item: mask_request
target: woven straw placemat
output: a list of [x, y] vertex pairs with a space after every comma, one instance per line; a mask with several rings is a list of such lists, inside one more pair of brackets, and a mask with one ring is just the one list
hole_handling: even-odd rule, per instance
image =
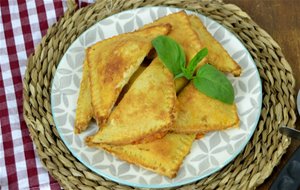
[[24, 117], [42, 163], [54, 178], [66, 189], [131, 189], [131, 187], [123, 186], [103, 178], [94, 173], [73, 157], [60, 138], [55, 126], [51, 113], [50, 90], [52, 80], [61, 57], [76, 38], [89, 27], [106, 17], [124, 10], [145, 6], [174, 6], [198, 12], [215, 20], [227, 28], [239, 38], [251, 54], [257, 65], [263, 86], [263, 102], [261, 116], [255, 133], [243, 151], [229, 164], [221, 170], [208, 177], [194, 183], [181, 187], [183, 189], [252, 189], [263, 183], [278, 163], [290, 144], [290, 139], [278, 133], [278, 127], [282, 125], [294, 127], [296, 118], [295, 109], [294, 87], [295, 83], [290, 65], [286, 61], [278, 44], [245, 13], [241, 9], [234, 5], [212, 0], [185, 0], [170, 0], [166, 1], [158, 0], [103, 0], [84, 8], [76, 10], [76, 4], [68, 0], [69, 9], [61, 19], [50, 28], [34, 52], [29, 58], [24, 81]]

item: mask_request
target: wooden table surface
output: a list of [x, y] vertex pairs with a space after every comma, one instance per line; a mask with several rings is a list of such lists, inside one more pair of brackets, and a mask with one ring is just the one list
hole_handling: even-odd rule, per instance
[[[296, 80], [295, 93], [300, 89], [300, 75], [297, 73], [300, 73], [300, 15], [299, 11], [300, 5], [300, 0], [222, 0], [226, 3], [231, 3], [236, 5], [244, 11], [262, 28], [274, 38], [282, 49], [282, 51], [293, 70], [294, 76]], [[292, 140], [292, 142], [286, 153], [283, 157], [282, 160], [278, 166], [274, 168], [273, 172], [269, 178], [257, 189], [269, 189], [273, 181], [274, 181], [287, 160], [291, 157], [292, 153], [300, 146], [300, 141]], [[300, 130], [300, 117], [297, 117], [296, 128]]]

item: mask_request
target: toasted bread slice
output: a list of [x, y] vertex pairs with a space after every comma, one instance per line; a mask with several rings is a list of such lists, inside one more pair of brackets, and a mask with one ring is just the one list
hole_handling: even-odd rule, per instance
[[90, 83], [92, 103], [97, 124], [99, 125], [106, 121], [122, 89], [127, 83], [131, 76], [138, 68], [147, 54], [148, 54], [152, 47], [151, 42], [157, 36], [166, 34], [171, 30], [171, 26], [167, 24], [155, 26], [129, 33], [119, 35], [99, 42], [89, 48], [88, 49], [88, 59]]
[[145, 137], [152, 135], [158, 132], [163, 132], [169, 130], [175, 119], [176, 115], [176, 97], [175, 86], [172, 73], [156, 58], [141, 74], [134, 82], [131, 87], [117, 106], [112, 112], [107, 122], [100, 129], [97, 134], [91, 137], [91, 142], [118, 145], [130, 144], [139, 141]]
[[86, 129], [93, 115], [93, 111], [91, 101], [90, 85], [89, 78], [89, 73], [87, 60], [85, 60], [83, 66], [82, 80], [81, 80], [79, 96], [77, 102], [76, 114], [75, 121], [75, 132], [76, 134], [80, 133]]
[[179, 106], [178, 107], [178, 115], [173, 127], [172, 131], [179, 133], [206, 133], [212, 131], [221, 130], [233, 127], [239, 127], [239, 118], [237, 113], [237, 109], [235, 104], [230, 105], [222, 102], [218, 100], [211, 98], [200, 92], [195, 88], [191, 81], [181, 92], [178, 97]]
[[108, 152], [113, 154], [119, 158], [128, 162], [135, 164], [144, 168], [169, 177], [170, 178], [174, 178], [176, 175], [185, 157], [190, 151], [191, 146], [194, 140], [196, 135], [194, 134], [189, 135], [185, 134], [180, 134], [170, 133], [162, 138], [148, 143], [144, 143], [140, 144], [117, 146], [101, 144], [95, 144], [88, 142], [88, 145], [97, 147], [102, 148]]
[[230, 56], [227, 52], [218, 41], [214, 39], [214, 38], [207, 30], [199, 18], [195, 15], [189, 15], [189, 19], [192, 27], [194, 31], [198, 34], [200, 40], [203, 45], [203, 46], [208, 48], [208, 62], [214, 66], [221, 71], [229, 73], [231, 73], [235, 76], [239, 76], [241, 73], [241, 68]]

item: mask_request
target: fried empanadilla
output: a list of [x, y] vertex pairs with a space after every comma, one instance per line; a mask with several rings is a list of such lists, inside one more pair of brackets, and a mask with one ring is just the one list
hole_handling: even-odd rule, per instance
[[192, 28], [189, 19], [188, 15], [183, 11], [179, 11], [181, 12], [174, 13], [160, 18], [152, 23], [145, 25], [144, 28], [150, 27], [161, 24], [167, 24], [167, 23], [171, 24], [172, 28], [172, 29], [168, 35], [168, 36], [172, 38], [178, 43], [181, 45], [185, 52], [187, 60], [187, 62], [193, 58], [196, 54], [199, 51], [204, 47], [194, 30]]
[[[172, 25], [172, 29], [168, 35], [170, 37], [180, 44], [184, 51], [186, 56], [186, 59], [187, 63], [204, 47], [195, 31], [192, 28], [189, 19], [188, 15], [183, 11], [173, 13], [166, 16], [160, 18], [152, 23], [145, 25], [144, 28], [151, 27], [160, 24], [164, 24], [168, 23]], [[179, 78], [175, 80], [176, 85], [176, 89], [180, 90], [181, 89], [187, 84], [187, 80], [184, 78]], [[206, 63], [206, 59], [204, 58], [199, 64], [201, 65], [205, 63]]]
[[172, 73], [156, 58], [141, 74], [134, 82], [131, 87], [117, 106], [112, 112], [108, 120], [95, 135], [90, 138], [91, 143], [100, 143], [118, 145], [131, 144], [139, 141], [158, 132], [168, 131], [174, 122], [176, 115], [176, 97], [175, 86]]
[[203, 134], [212, 131], [222, 130], [233, 127], [239, 127], [239, 119], [237, 111], [237, 108], [235, 104], [230, 105], [222, 102], [216, 99], [211, 98], [197, 90], [191, 81], [182, 91], [178, 97], [179, 106], [178, 104], [178, 114], [174, 126], [171, 130], [178, 133], [189, 133], [187, 134], [201, 133]]
[[151, 142], [138, 144], [134, 144], [118, 146], [102, 144], [94, 144], [88, 141], [88, 145], [91, 146], [101, 148], [123, 160], [137, 165], [147, 169], [169, 177], [173, 179], [176, 175], [186, 155], [190, 152], [191, 146], [195, 138], [196, 134], [180, 134], [170, 133], [162, 138]]
[[85, 60], [83, 65], [82, 80], [81, 80], [79, 96], [77, 102], [76, 114], [75, 121], [75, 132], [76, 134], [80, 133], [86, 129], [87, 128], [90, 121], [93, 116], [93, 111], [91, 101], [90, 85], [89, 78], [89, 72], [87, 60]]
[[[207, 47], [209, 52], [207, 57], [198, 63], [198, 67], [208, 62], [220, 70], [237, 76], [241, 74], [241, 69], [231, 58], [226, 51], [210, 34], [196, 16], [188, 16], [185, 12], [181, 11], [161, 18], [145, 26], [140, 30], [130, 33], [122, 34], [100, 42], [88, 48], [87, 58], [88, 68], [84, 70], [81, 90], [78, 102], [78, 116], [84, 108], [88, 113], [78, 117], [78, 121], [85, 121], [76, 125], [77, 132], [84, 131], [86, 122], [95, 114], [95, 118], [100, 128], [97, 133], [85, 139], [88, 146], [100, 148], [126, 161], [171, 178], [175, 177], [185, 157], [189, 153], [193, 140], [202, 138], [207, 132], [226, 129], [232, 127], [239, 127], [239, 121], [236, 105], [230, 105], [209, 97], [197, 90], [192, 83], [183, 78], [175, 79], [173, 75], [157, 56], [156, 52], [152, 50], [151, 40], [160, 35], [167, 35], [179, 43], [185, 51], [187, 63], [203, 48]], [[140, 65], [146, 56], [153, 62], [146, 65]], [[90, 82], [90, 91], [86, 92], [84, 86]], [[93, 104], [93, 108], [89, 110], [87, 105]], [[79, 102], [85, 105], [79, 107]], [[179, 92], [178, 99], [175, 92]], [[83, 100], [90, 93], [90, 97]], [[85, 76], [89, 76], [88, 81]]]
[[[210, 63], [221, 71], [231, 73], [235, 76], [239, 76], [241, 72], [241, 68], [230, 56], [218, 41], [216, 41], [213, 37], [207, 30], [199, 18], [195, 15], [188, 15], [183, 11], [181, 11], [176, 13], [170, 14], [159, 19], [143, 27], [147, 27], [152, 26], [159, 24], [166, 23], [172, 24], [172, 31], [167, 35], [176, 41], [182, 46], [184, 50], [186, 55], [187, 63], [203, 48], [208, 48], [208, 56], [198, 63], [198, 67], [202, 66], [205, 63]], [[176, 88], [179, 92], [187, 83], [187, 81], [183, 78], [175, 79]]]
[[219, 42], [216, 40], [214, 38], [207, 30], [200, 19], [195, 15], [189, 15], [189, 19], [192, 27], [193, 29], [198, 35], [200, 41], [203, 46], [207, 48], [209, 53], [208, 52], [207, 61], [214, 66], [219, 70], [224, 72], [231, 73], [235, 76], [239, 76], [241, 73], [241, 68], [231, 57]]
[[167, 24], [155, 26], [129, 33], [122, 34], [99, 42], [88, 48], [87, 59], [88, 59], [90, 84], [92, 104], [97, 124], [100, 125], [106, 121], [122, 89], [127, 83], [131, 76], [138, 68], [151, 49], [152, 48], [151, 41], [157, 36], [166, 34], [171, 30], [171, 26]]

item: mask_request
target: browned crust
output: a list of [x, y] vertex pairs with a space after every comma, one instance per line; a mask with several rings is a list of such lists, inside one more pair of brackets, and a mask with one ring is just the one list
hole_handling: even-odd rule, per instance
[[[141, 140], [146, 138], [147, 140], [147, 136], [152, 136], [156, 134], [154, 133], [161, 132], [166, 134], [164, 135], [166, 135], [168, 131], [172, 128], [175, 121], [177, 117], [177, 115], [178, 103], [177, 98], [175, 90], [174, 93], [173, 97], [174, 97], [171, 104], [173, 105], [172, 109], [169, 112], [169, 114], [171, 122], [170, 121], [169, 125], [164, 126], [166, 127], [161, 128], [161, 130], [153, 132], [147, 135], [146, 135], [139, 140]], [[175, 83], [174, 85], [174, 90], [175, 88]]]
[[209, 132], [216, 131], [225, 130], [231, 128], [238, 128], [240, 124], [240, 120], [238, 118], [233, 124], [224, 126], [225, 125], [210, 125], [211, 130], [205, 130], [202, 128], [207, 128], [206, 126], [204, 127], [200, 125], [188, 126], [182, 130], [178, 129], [175, 130], [177, 131], [172, 131], [176, 133], [189, 134], [195, 134], [193, 133], [201, 134], [205, 134]]
[[[89, 74], [88, 67], [88, 61], [86, 58], [83, 64], [83, 66], [82, 79], [80, 85], [80, 90], [77, 102], [77, 107], [75, 117], [74, 133], [77, 134], [81, 133], [81, 132], [86, 130], [88, 127], [89, 123], [93, 116], [93, 109], [91, 105], [90, 82], [89, 79], [88, 72]], [[85, 110], [85, 108], [86, 108], [82, 102], [83, 102], [85, 101], [86, 104], [89, 104], [89, 110]], [[90, 99], [86, 99], [88, 96]], [[88, 93], [87, 91], [89, 91], [89, 95]], [[83, 100], [84, 99], [85, 99], [87, 100]]]
[[154, 140], [156, 140], [164, 137], [172, 127], [176, 119], [177, 111], [177, 99], [175, 94], [174, 98], [175, 97], [173, 102], [172, 104], [174, 105], [172, 109], [170, 110], [169, 115], [171, 120], [170, 124], [169, 124], [162, 128], [158, 131], [152, 131], [152, 133], [145, 134], [144, 136], [141, 136], [141, 138], [129, 144], [136, 144], [150, 142]]
[[[171, 104], [174, 105], [170, 111], [169, 112], [170, 120], [171, 120], [169, 124], [164, 126], [165, 127], [161, 127], [160, 130], [156, 131], [152, 131], [148, 133], [144, 133], [146, 134], [140, 137], [140, 138], [130, 142], [130, 141], [123, 142], [117, 141], [114, 143], [108, 143], [111, 145], [119, 145], [134, 144], [138, 144], [145, 141], [145, 142], [149, 142], [150, 139], [157, 136], [154, 136], [158, 133], [162, 133], [163, 136], [162, 137], [167, 134], [168, 130], [169, 132], [171, 128], [172, 128], [174, 123], [176, 119], [177, 111], [177, 99], [175, 94], [173, 100]], [[160, 138], [155, 138], [158, 139]], [[100, 129], [101, 131], [101, 128]]]
[[158, 132], [145, 137], [139, 141], [136, 141], [131, 144], [133, 144], [148, 143], [153, 141], [156, 140], [163, 138], [168, 132], [169, 131], [161, 130], [159, 131]]
[[196, 136], [196, 140], [198, 140], [204, 137], [206, 135], [203, 133], [197, 133]]
[[[164, 101], [166, 106], [164, 106], [163, 113], [164, 117], [160, 119], [160, 114], [155, 114], [158, 120], [163, 121], [158, 123], [159, 124], [155, 126], [146, 130], [142, 130], [142, 132], [135, 133], [135, 135], [131, 136], [125, 136], [115, 137], [110, 138], [110, 137], [106, 135], [113, 135], [117, 129], [117, 125], [113, 125], [116, 129], [109, 129], [110, 121], [117, 120], [124, 122], [127, 121], [119, 117], [121, 112], [132, 99], [137, 97], [128, 95], [131, 91], [129, 90], [112, 114], [109, 120], [107, 125], [101, 127], [97, 134], [94, 135], [92, 139], [94, 143], [102, 143], [114, 145], [122, 145], [131, 144], [135, 142], [139, 142], [146, 137], [153, 135], [158, 132], [167, 131], [172, 127], [175, 121], [177, 113], [177, 99], [175, 89], [175, 85], [173, 80], [172, 75], [168, 70], [168, 69], [163, 66], [161, 62], [157, 59], [153, 66], [150, 65], [148, 68], [153, 67], [144, 77], [148, 76], [146, 75], [153, 76], [149, 73], [153, 72], [151, 70], [158, 72], [162, 72], [161, 75], [166, 74], [163, 80], [166, 82], [165, 87], [166, 85], [165, 93], [163, 93], [164, 97]], [[157, 107], [160, 100], [158, 96], [156, 98], [157, 103], [151, 103], [154, 107], [152, 110]], [[101, 135], [105, 134], [102, 139]], [[143, 101], [138, 99], [135, 101]], [[155, 96], [152, 92], [153, 98]], [[142, 92], [145, 94], [146, 92]], [[106, 131], [103, 130], [107, 130], [107, 134]], [[146, 71], [142, 72], [145, 73]], [[163, 71], [160, 70], [163, 69]], [[122, 106], [122, 108], [119, 107]]]
[[[212, 40], [217, 44], [214, 45], [220, 46], [224, 51], [224, 56], [232, 62], [234, 66], [235, 67], [231, 69], [223, 70], [219, 68], [217, 69], [224, 71], [222, 72], [227, 72], [232, 74], [235, 76], [240, 76], [241, 72], [241, 68], [232, 58], [218, 41], [214, 39], [211, 35], [207, 30], [205, 26], [204, 26], [199, 18], [195, 15], [189, 15], [189, 20], [191, 24], [191, 26], [193, 30], [198, 37], [202, 43], [203, 44], [205, 45], [206, 43], [203, 42], [203, 40], [201, 40], [201, 34], [199, 30], [197, 30], [197, 28], [201, 28], [209, 37]], [[208, 56], [207, 60], [210, 62], [211, 62], [211, 58], [209, 53]], [[191, 18], [192, 19], [197, 22], [191, 22]]]
[[[113, 147], [118, 147], [122, 149], [123, 146], [119, 146], [100, 144], [95, 144], [90, 142], [88, 137], [85, 142], [90, 146], [96, 148], [100, 148], [113, 155], [119, 158], [120, 159], [139, 166], [146, 169], [165, 176], [172, 178], [176, 177], [178, 171], [181, 166], [184, 159], [189, 153], [190, 152], [190, 148], [194, 140], [190, 141], [192, 139], [185, 139], [181, 140], [185, 145], [183, 146], [189, 146], [188, 150], [187, 147], [182, 149], [181, 147], [177, 148], [174, 159], [179, 161], [176, 165], [176, 166], [169, 170], [165, 170], [167, 169], [163, 167], [156, 167], [151, 164], [147, 164], [147, 162], [144, 162], [143, 159], [138, 161], [133, 161], [136, 159], [134, 155], [121, 151], [115, 151]], [[131, 145], [134, 146], [139, 146], [137, 145]], [[196, 136], [192, 137], [195, 138], [195, 137]]]
[[[74, 132], [75, 134], [79, 134], [87, 129], [89, 122], [76, 122], [75, 125]], [[90, 119], [87, 120], [90, 121]]]
[[[187, 134], [196, 133], [206, 133], [212, 131], [221, 130], [225, 129], [239, 126], [240, 120], [237, 111], [236, 104], [226, 105], [226, 108], [219, 107], [221, 105], [225, 105], [218, 101], [208, 97], [204, 94], [197, 91], [193, 85], [194, 84], [189, 84], [182, 92], [179, 96], [180, 106], [179, 104], [180, 109], [178, 119], [175, 123], [174, 127], [170, 130], [176, 133], [183, 133]], [[218, 107], [217, 107], [213, 106], [212, 109], [218, 108], [219, 111], [230, 109], [230, 115], [228, 116], [220, 114], [220, 117], [224, 116], [225, 121], [221, 120], [218, 123], [218, 118], [214, 117], [213, 112], [206, 113], [205, 107], [210, 105], [214, 103], [214, 102], [218, 103]], [[201, 117], [212, 117], [216, 119], [216, 122], [206, 122], [206, 120], [202, 121]], [[209, 102], [209, 100], [213, 100], [213, 102]], [[199, 101], [204, 101], [200, 104]], [[195, 115], [190, 113], [196, 113]], [[231, 120], [227, 120], [228, 117]], [[208, 108], [206, 109], [212, 110]]]
[[[166, 176], [170, 178], [172, 178], [176, 177], [177, 173], [177, 172], [179, 169], [180, 165], [174, 170], [172, 170], [172, 172], [169, 176], [168, 174], [163, 172], [164, 171], [156, 170], [158, 169], [150, 165], [148, 165], [144, 163], [142, 164], [144, 165], [139, 164], [138, 166], [142, 167], [143, 168], [160, 174]], [[136, 165], [136, 163], [132, 161], [126, 156], [122, 154], [117, 154], [113, 151], [105, 147], [100, 147], [104, 150], [108, 153], [109, 153], [119, 158], [119, 159], [127, 161], [129, 163]]]
[[[105, 41], [109, 41], [116, 37], [121, 37], [127, 35], [131, 33], [136, 33], [136, 32], [148, 30], [151, 31], [152, 28], [159, 27], [164, 27], [164, 31], [161, 33], [167, 34], [169, 33], [172, 28], [173, 27], [169, 24], [168, 23], [164, 24], [161, 24], [153, 26], [146, 28], [138, 29], [132, 32], [121, 34], [105, 39]], [[99, 110], [94, 109], [94, 116], [97, 123], [99, 125], [106, 123], [107, 120], [112, 110], [114, 103], [117, 101], [118, 97], [117, 95], [115, 98], [114, 96], [114, 102], [110, 109], [106, 111], [106, 113], [101, 112], [101, 114]], [[101, 42], [98, 42], [92, 46], [87, 48], [87, 55], [90, 52], [92, 47], [97, 46], [97, 44], [102, 42], [104, 41], [99, 41]], [[87, 56], [87, 60], [89, 68], [90, 70], [91, 68], [91, 63], [90, 56]], [[98, 81], [94, 81], [91, 79], [91, 75], [89, 75], [90, 83], [91, 85]], [[93, 102], [93, 94], [91, 94], [92, 96], [92, 104], [93, 108], [96, 108], [95, 102]], [[118, 93], [117, 91], [116, 94], [120, 93], [122, 89], [123, 88], [120, 88]], [[151, 50], [150, 48], [149, 52]], [[144, 55], [147, 56], [147, 55], [148, 54]]]

